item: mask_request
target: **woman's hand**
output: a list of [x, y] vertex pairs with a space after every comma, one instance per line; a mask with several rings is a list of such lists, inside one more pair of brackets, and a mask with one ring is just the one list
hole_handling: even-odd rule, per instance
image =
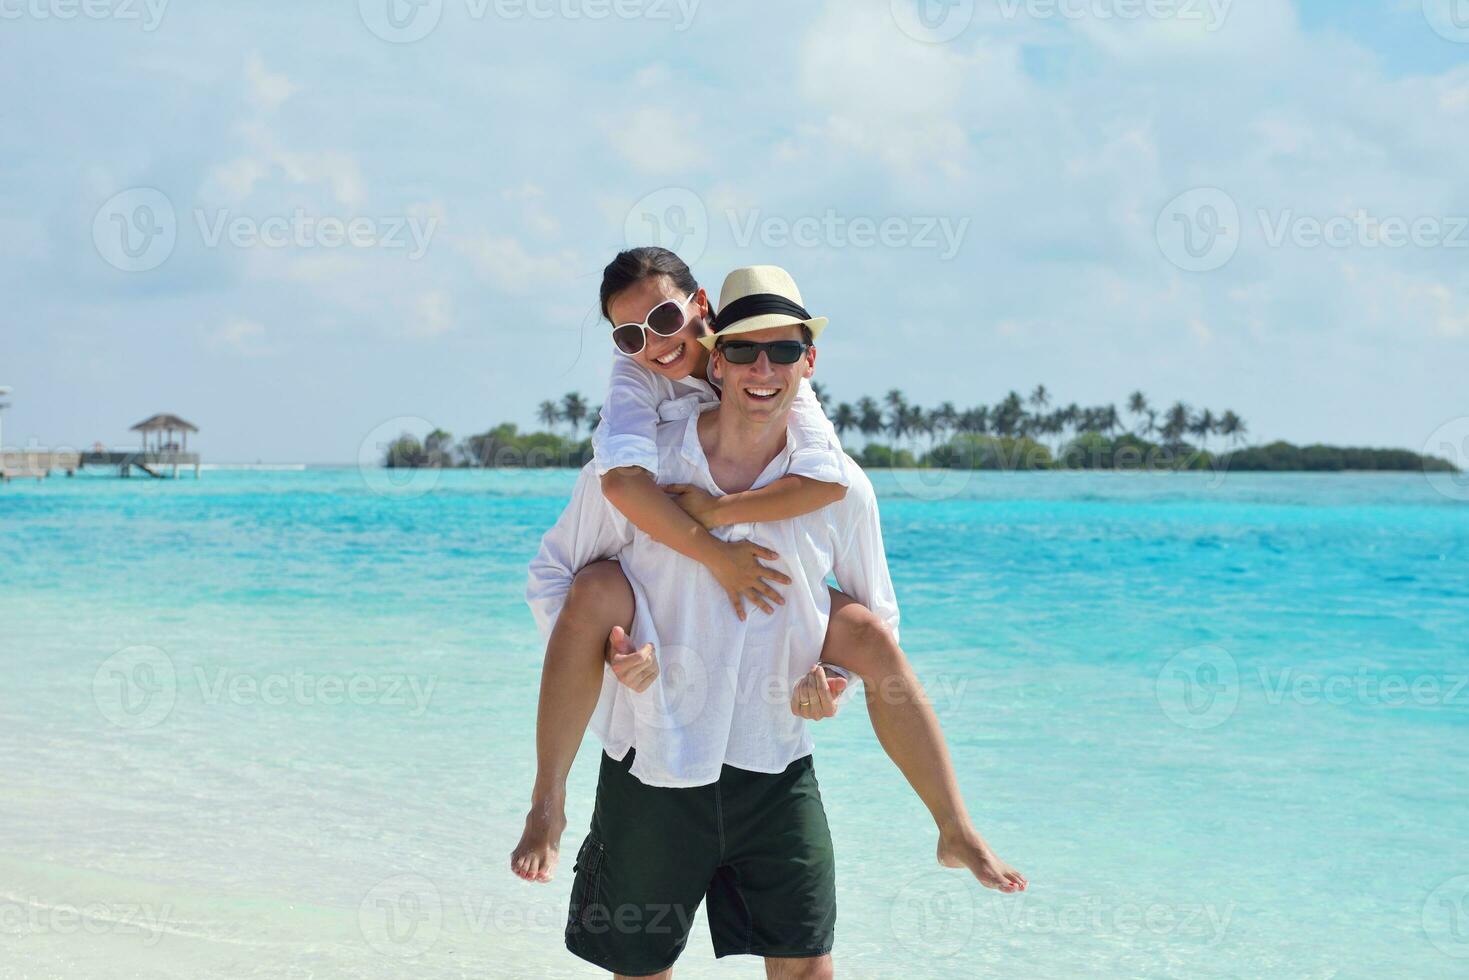
[[720, 498], [713, 496], [701, 488], [688, 484], [667, 484], [661, 487], [682, 510], [707, 530], [729, 522], [719, 520], [716, 512]]
[[774, 612], [772, 604], [783, 605], [785, 601], [771, 583], [787, 585], [792, 581], [787, 575], [760, 562], [762, 558], [767, 561], [779, 560], [778, 553], [747, 540], [719, 542], [719, 559], [708, 567], [725, 590], [740, 619], [746, 618], [743, 602], [746, 598], [768, 614]]

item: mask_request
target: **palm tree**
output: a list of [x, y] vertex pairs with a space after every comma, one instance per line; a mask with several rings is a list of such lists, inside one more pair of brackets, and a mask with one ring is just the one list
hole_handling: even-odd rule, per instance
[[812, 391], [818, 402], [823, 404], [828, 401], [828, 393], [824, 385], [813, 380], [810, 384]]
[[1232, 410], [1226, 410], [1219, 421], [1218, 430], [1219, 434], [1227, 438], [1230, 445], [1234, 446], [1243, 441], [1247, 428], [1246, 423]]
[[1115, 404], [1110, 404], [1099, 407], [1099, 425], [1102, 431], [1110, 437], [1121, 425]]
[[842, 402], [837, 407], [831, 421], [839, 436], [844, 436], [848, 429], [858, 428], [859, 418], [850, 403]]
[[944, 401], [930, 414], [930, 420], [933, 430], [940, 440], [946, 441], [949, 435], [957, 426], [959, 414], [952, 402]]
[[1003, 437], [1015, 436], [1022, 431], [1025, 419], [1023, 404], [1018, 393], [1012, 390], [1005, 399], [994, 407], [991, 416], [991, 426], [995, 433]]
[[1186, 404], [1181, 402], [1176, 402], [1166, 412], [1161, 432], [1166, 443], [1170, 445], [1177, 445], [1181, 440], [1183, 435], [1189, 431], [1191, 416], [1190, 410]]
[[573, 439], [577, 436], [580, 424], [586, 416], [587, 410], [586, 403], [580, 394], [575, 392], [570, 392], [563, 396], [561, 412], [562, 418], [569, 422], [572, 428]]
[[1038, 415], [1044, 411], [1050, 404], [1050, 395], [1046, 388], [1043, 384], [1038, 384], [1029, 397], [1029, 402], [1034, 412]]
[[958, 422], [958, 430], [967, 434], [985, 434], [989, 428], [989, 406], [978, 406], [961, 412]]
[[1188, 427], [1190, 433], [1200, 438], [1200, 442], [1203, 447], [1207, 448], [1208, 437], [1215, 431], [1217, 423], [1211, 411], [1206, 408], [1191, 421]]
[[857, 414], [857, 427], [864, 437], [864, 443], [882, 431], [883, 423], [881, 410], [877, 402], [869, 396], [865, 396], [858, 401], [856, 408]]
[[884, 398], [885, 402], [888, 407], [888, 414], [887, 427], [895, 439], [900, 439], [908, 430], [908, 425], [911, 419], [906, 398], [899, 389], [891, 389]]
[[588, 412], [588, 423], [589, 433], [594, 432], [600, 423], [601, 405], [591, 407]]
[[1141, 390], [1136, 390], [1128, 397], [1127, 410], [1134, 418], [1134, 433], [1144, 435], [1147, 431], [1144, 427], [1145, 420], [1150, 420], [1151, 411], [1147, 397]]
[[538, 420], [543, 424], [549, 427], [554, 426], [561, 418], [561, 412], [556, 403], [549, 400], [541, 402], [537, 412]]

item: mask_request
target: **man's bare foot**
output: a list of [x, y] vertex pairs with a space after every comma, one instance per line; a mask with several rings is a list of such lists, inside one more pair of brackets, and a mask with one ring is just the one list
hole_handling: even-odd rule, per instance
[[1022, 874], [998, 858], [980, 836], [972, 828], [950, 833], [941, 833], [937, 851], [938, 860], [941, 865], [956, 868], [963, 867], [968, 868], [982, 885], [1008, 894], [1026, 890], [1028, 881]]
[[510, 864], [514, 874], [526, 881], [539, 882], [551, 882], [559, 857], [559, 842], [567, 823], [564, 812], [564, 793], [535, 798], [527, 815], [522, 836], [512, 853]]

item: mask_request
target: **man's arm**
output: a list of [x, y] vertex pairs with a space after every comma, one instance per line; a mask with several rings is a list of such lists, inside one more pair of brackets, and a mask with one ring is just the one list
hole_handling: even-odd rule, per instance
[[579, 476], [570, 501], [553, 527], [543, 536], [539, 552], [530, 564], [526, 597], [544, 638], [549, 637], [577, 572], [591, 562], [614, 555], [632, 541], [632, 526], [606, 502], [596, 477], [590, 468], [584, 468]]

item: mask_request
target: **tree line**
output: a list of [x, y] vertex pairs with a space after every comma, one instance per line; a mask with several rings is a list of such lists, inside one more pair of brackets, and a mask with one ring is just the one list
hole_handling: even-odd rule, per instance
[[[961, 408], [948, 401], [929, 408], [913, 403], [900, 389], [892, 389], [880, 400], [867, 395], [852, 402], [834, 402], [822, 384], [811, 384], [850, 455], [867, 468], [922, 467], [1027, 470], [1064, 469], [1150, 469], [1173, 470], [1226, 468], [1249, 471], [1424, 470], [1452, 471], [1456, 468], [1446, 461], [1403, 450], [1306, 446], [1280, 442], [1240, 449], [1248, 434], [1247, 422], [1232, 410], [1199, 409], [1179, 400], [1160, 408], [1141, 390], [1128, 395], [1121, 412], [1114, 403], [1087, 406], [1056, 402], [1043, 384], [1024, 396], [1013, 390], [997, 402]], [[437, 429], [422, 439], [406, 433], [388, 447], [383, 463], [390, 467], [580, 467], [592, 457], [590, 438], [601, 412], [578, 392], [568, 392], [558, 401], [541, 401], [535, 415], [545, 430], [523, 433], [511, 422], [456, 442], [450, 433]], [[1210, 444], [1216, 439], [1224, 444], [1220, 453]]]

